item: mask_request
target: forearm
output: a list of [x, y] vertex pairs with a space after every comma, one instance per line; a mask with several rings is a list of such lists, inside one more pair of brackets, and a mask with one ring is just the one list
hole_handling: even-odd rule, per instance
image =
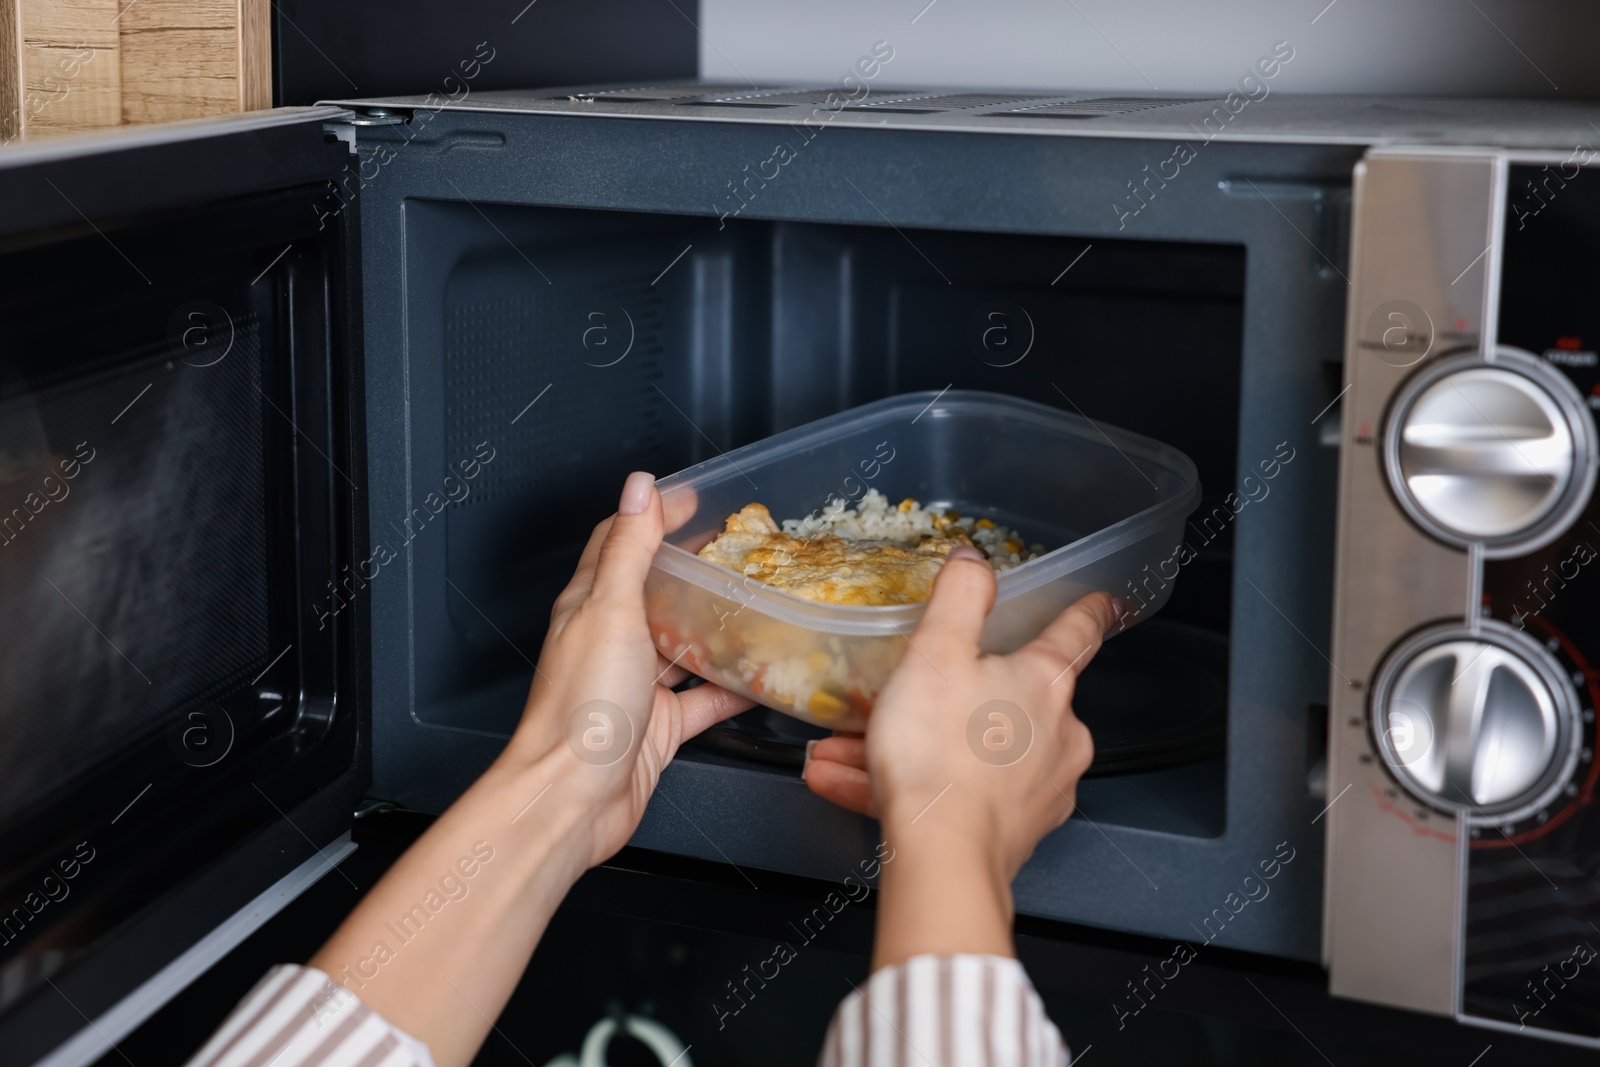
[[1009, 879], [989, 844], [988, 835], [960, 823], [959, 819], [932, 809], [913, 819], [886, 817], [884, 827], [894, 858], [883, 865], [872, 965], [874, 971], [901, 963], [919, 954], [948, 955], [967, 954], [1014, 957], [1011, 929], [1013, 910]]
[[403, 855], [309, 963], [326, 972], [392, 1023], [427, 1044], [439, 1067], [468, 1064], [516, 985], [546, 925], [568, 889], [585, 868], [588, 844], [580, 816], [587, 806], [561, 794], [578, 788], [557, 752], [530, 766], [502, 758]]

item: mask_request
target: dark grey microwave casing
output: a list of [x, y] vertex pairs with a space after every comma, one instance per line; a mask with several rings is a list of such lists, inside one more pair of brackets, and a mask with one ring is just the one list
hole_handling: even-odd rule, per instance
[[[430, 293], [449, 259], [448, 238], [412, 219], [432, 201], [547, 205], [715, 218], [732, 207], [727, 181], [739, 181], [786, 140], [803, 152], [741, 212], [743, 218], [1145, 241], [1241, 244], [1246, 260], [1239, 475], [1283, 441], [1316, 440], [1313, 422], [1327, 405], [1323, 365], [1340, 363], [1347, 281], [1343, 274], [1350, 173], [1368, 145], [1423, 140], [1561, 145], [1586, 130], [1577, 110], [1533, 103], [1273, 97], [1246, 108], [1209, 144], [1219, 99], [1079, 122], [1001, 115], [840, 112], [820, 123], [811, 104], [771, 110], [586, 99], [583, 90], [476, 94], [456, 105], [420, 96], [338, 104], [390, 124], [357, 128], [362, 160], [386, 160], [361, 195], [371, 494], [374, 517], [406, 513], [408, 453], [442, 438], [438, 415], [413, 402], [418, 382], [437, 381], [441, 323]], [[1305, 567], [1308, 556], [1330, 567], [1334, 502], [1317, 483], [1331, 484], [1332, 456], [1310, 456], [1326, 474], [1281, 481], [1281, 507], [1246, 509], [1238, 517], [1224, 826], [1184, 825], [1180, 781], [1146, 813], [1115, 778], [1085, 782], [1079, 790], [1084, 814], [1043, 842], [1015, 885], [1020, 913], [1192, 941], [1221, 928], [1213, 913], [1239, 906], [1247, 877], [1292, 848], [1267, 904], [1247, 907], [1216, 941], [1229, 947], [1313, 961], [1321, 955], [1322, 797], [1307, 786], [1307, 710], [1326, 701], [1332, 576]], [[633, 844], [722, 862], [825, 878], [850, 868], [876, 844], [876, 827], [814, 798], [799, 780], [686, 749], [668, 770]], [[427, 811], [446, 805], [499, 750], [500, 738], [422, 726], [410, 682], [431, 625], [407, 609], [443, 552], [432, 546], [411, 562], [410, 587], [374, 588], [374, 790]], [[836, 369], [798, 362], [773, 366], [777, 430], [832, 412], [839, 385]], [[1182, 141], [1199, 147], [1174, 180], [1151, 179]], [[1129, 806], [1131, 826], [1090, 822], [1099, 803]], [[663, 268], [677, 246], [661, 248]]]
[[[1135, 217], [1123, 218], [1112, 208], [1170, 152], [1190, 109], [1197, 123], [1210, 107], [1172, 107], [1161, 125], [1142, 129], [1118, 116], [1118, 135], [1040, 119], [838, 114], [740, 217], [928, 229], [1243, 245], [1247, 262], [1239, 455], [1270, 456], [1282, 440], [1303, 442], [1325, 400], [1322, 364], [1338, 360], [1345, 284], [1310, 241], [1339, 258], [1337, 225], [1360, 144], [1213, 143]], [[1280, 481], [1281, 506], [1239, 516], [1225, 826], [1187, 821], [1181, 791], [1201, 787], [1176, 774], [1145, 811], [1128, 783], [1106, 778], [1079, 787], [1084, 814], [1042, 843], [1016, 883], [1017, 906], [1024, 914], [1194, 941], [1222, 925], [1212, 914], [1244, 896], [1244, 879], [1292, 849], [1295, 858], [1272, 883], [1271, 902], [1251, 907], [1218, 940], [1231, 947], [1315, 961], [1320, 953], [1321, 802], [1306, 785], [1306, 715], [1326, 698], [1325, 649], [1331, 585], [1302, 570], [1290, 546], [1329, 542], [1334, 510], [1309, 476]], [[409, 124], [357, 126], [355, 141], [374, 178], [361, 192], [370, 508], [376, 528], [406, 511], [421, 490], [407, 476], [446, 435], [439, 405], [418, 402], [441, 378], [439, 290], [455, 258], [456, 231], [431, 224], [435, 203], [519, 204], [706, 217], [712, 231], [723, 185], [801, 134], [762, 111], [619, 103], [613, 115], [561, 99], [494, 93], [431, 113], [420, 98], [340, 105], [409, 115]], [[876, 826], [813, 797], [798, 778], [690, 749], [668, 769], [633, 845], [749, 867], [827, 879], [851, 869], [878, 844]], [[448, 545], [418, 536], [404, 583], [373, 583], [374, 791], [411, 807], [440, 811], [499, 752], [502, 737], [428, 725], [414, 680], [441, 636], [439, 611]], [[832, 367], [797, 361], [772, 366], [779, 429], [832, 412], [839, 385]], [[1129, 808], [1131, 826], [1093, 820], [1097, 805]], [[659, 248], [658, 270], [683, 246]], [[502, 691], [482, 699], [517, 702], [520, 694]], [[1316, 636], [1309, 644], [1278, 612]]]

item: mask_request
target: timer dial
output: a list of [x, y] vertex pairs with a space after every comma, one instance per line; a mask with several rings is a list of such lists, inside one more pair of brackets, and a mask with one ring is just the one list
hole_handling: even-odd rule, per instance
[[1564, 375], [1521, 350], [1502, 347], [1492, 363], [1474, 355], [1439, 361], [1410, 381], [1397, 395], [1385, 440], [1386, 467], [1391, 487], [1409, 515], [1432, 534], [1454, 544], [1482, 543], [1489, 555], [1510, 555], [1534, 549], [1559, 534], [1586, 503], [1596, 475], [1594, 429], [1581, 398]]
[[1513, 823], [1554, 801], [1575, 768], [1582, 731], [1573, 694], [1561, 667], [1537, 644], [1514, 628], [1485, 620], [1476, 631], [1454, 626], [1426, 631], [1397, 648], [1380, 670], [1372, 710], [1374, 741], [1389, 769], [1408, 792], [1431, 806], [1462, 813], [1472, 824]]

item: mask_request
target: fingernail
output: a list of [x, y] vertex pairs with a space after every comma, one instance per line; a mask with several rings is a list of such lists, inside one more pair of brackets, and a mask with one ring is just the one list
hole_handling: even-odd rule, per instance
[[1114, 620], [1111, 626], [1106, 629], [1104, 637], [1123, 632], [1129, 626], [1137, 612], [1130, 613], [1126, 599], [1118, 596], [1112, 596], [1111, 603]]
[[806, 742], [804, 764], [808, 766], [812, 759], [813, 748], [817, 743], [817, 739], [813, 739]]
[[634, 515], [642, 513], [648, 505], [655, 478], [649, 473], [641, 471], [634, 471], [626, 479], [621, 495], [618, 508], [619, 515]]
[[984, 562], [984, 556], [976, 548], [965, 545], [958, 545], [948, 553], [947, 560], [968, 559]]

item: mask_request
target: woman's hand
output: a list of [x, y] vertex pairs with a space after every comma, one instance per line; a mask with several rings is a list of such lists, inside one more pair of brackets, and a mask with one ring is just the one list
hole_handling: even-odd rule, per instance
[[679, 526], [695, 508], [692, 496], [674, 493], [670, 516], [651, 475], [635, 471], [625, 482], [617, 514], [596, 526], [571, 581], [556, 601], [523, 719], [503, 758], [528, 763], [548, 760], [562, 779], [555, 788], [571, 792], [561, 800], [590, 806], [591, 847], [586, 858], [591, 867], [612, 855], [632, 836], [662, 771], [686, 739], [752, 706], [751, 700], [708, 683], [679, 694], [672, 691], [690, 672], [661, 658], [650, 636], [645, 618], [644, 583], [665, 531]]
[[[471, 1060], [512, 992], [552, 914], [581, 872], [615, 853], [632, 835], [663, 769], [687, 737], [750, 706], [748, 701], [709, 684], [678, 695], [669, 689], [688, 673], [661, 661], [650, 639], [644, 609], [644, 581], [669, 521], [651, 475], [636, 472], [626, 481], [617, 515], [596, 527], [572, 581], [558, 599], [522, 721], [503, 754], [390, 869], [311, 962], [379, 1013], [428, 1045], [438, 1067], [463, 1067]], [[332, 1007], [315, 1021], [319, 1029], [343, 1022]], [[675, 493], [680, 523], [694, 503]]]
[[1093, 739], [1070, 708], [1076, 678], [1092, 659], [1117, 618], [1112, 597], [1093, 593], [1069, 607], [1032, 642], [1008, 656], [983, 655], [978, 640], [995, 596], [995, 579], [989, 564], [973, 549], [953, 550], [935, 583], [927, 610], [872, 712], [864, 738], [837, 737], [816, 741], [804, 775], [812, 790], [849, 808], [879, 817], [895, 859], [885, 862], [874, 965], [878, 968], [924, 952], [1011, 954], [1009, 884], [1042, 837], [1063, 823], [1074, 809], [1076, 784], [1093, 759]]

